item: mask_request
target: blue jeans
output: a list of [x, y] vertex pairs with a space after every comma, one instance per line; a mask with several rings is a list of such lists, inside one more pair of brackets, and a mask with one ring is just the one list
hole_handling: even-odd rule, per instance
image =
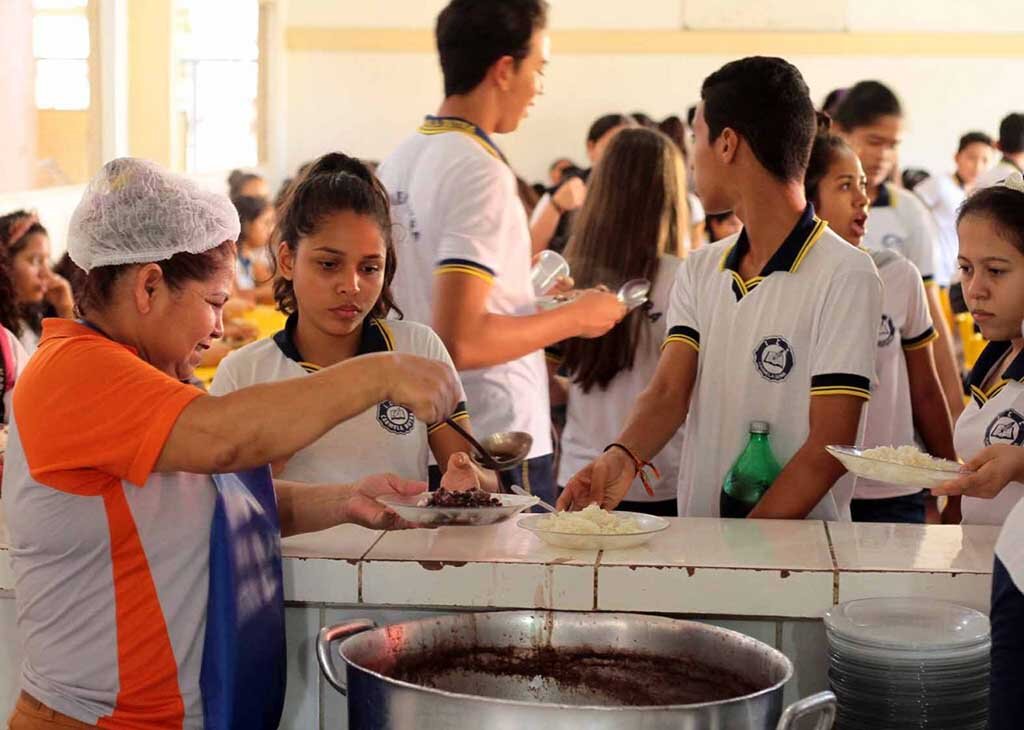
[[1001, 561], [996, 557], [994, 563], [990, 616], [992, 644], [991, 651], [990, 707], [989, 730], [1011, 730], [1021, 728], [1024, 716], [1024, 596], [1014, 583]]
[[855, 499], [850, 503], [853, 522], [900, 523], [925, 524], [925, 490], [916, 494], [884, 499]]
[[[501, 486], [503, 491], [510, 492], [510, 486], [514, 484], [522, 487], [528, 492], [551, 504], [555, 503], [558, 494], [555, 482], [554, 463], [554, 454], [549, 454], [526, 460], [523, 464], [513, 469], [498, 472]], [[542, 508], [536, 507], [531, 511], [542, 512]]]

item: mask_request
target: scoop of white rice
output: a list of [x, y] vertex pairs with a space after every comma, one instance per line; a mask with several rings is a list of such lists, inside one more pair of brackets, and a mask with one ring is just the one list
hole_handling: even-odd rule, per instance
[[885, 446], [869, 449], [862, 452], [863, 456], [902, 465], [944, 470], [949, 471], [957, 471], [958, 465], [946, 460], [936, 458], [921, 451], [913, 445], [904, 445], [899, 447]]
[[561, 533], [595, 535], [617, 535], [643, 532], [640, 526], [634, 518], [607, 511], [599, 507], [595, 504], [591, 504], [579, 512], [560, 512], [549, 516], [545, 519], [538, 522], [538, 527], [547, 530]]

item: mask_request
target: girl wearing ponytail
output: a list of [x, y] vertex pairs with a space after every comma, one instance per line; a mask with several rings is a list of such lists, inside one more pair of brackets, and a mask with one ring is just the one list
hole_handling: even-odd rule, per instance
[[[360, 160], [341, 153], [330, 153], [320, 158], [294, 183], [278, 211], [278, 223], [269, 244], [278, 269], [273, 292], [279, 308], [289, 316], [285, 328], [269, 339], [255, 342], [232, 353], [220, 364], [210, 392], [220, 395], [257, 383], [300, 377], [361, 354], [384, 351], [407, 353], [452, 363], [440, 338], [427, 326], [403, 321], [389, 290], [396, 270], [388, 197], [380, 182]], [[336, 482], [380, 471], [390, 471], [408, 479], [427, 481], [431, 455], [445, 475], [441, 484], [456, 489], [479, 485], [496, 491], [495, 474], [478, 470], [467, 457], [465, 440], [442, 422], [431, 424], [421, 423], [406, 408], [384, 401], [334, 428], [316, 442], [275, 466], [275, 473], [283, 479], [311, 483]], [[464, 401], [450, 416], [470, 428]]]

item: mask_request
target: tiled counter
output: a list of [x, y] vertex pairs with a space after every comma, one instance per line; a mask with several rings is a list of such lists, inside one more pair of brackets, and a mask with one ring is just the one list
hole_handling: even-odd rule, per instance
[[[796, 663], [797, 676], [787, 689], [787, 701], [825, 687], [825, 642], [820, 616], [836, 602], [881, 595], [926, 596], [942, 598], [987, 610], [993, 551], [999, 528], [697, 519], [677, 519], [645, 546], [623, 551], [571, 551], [547, 546], [512, 521], [492, 527], [380, 532], [349, 526], [284, 540], [289, 666], [288, 700], [283, 728], [344, 728], [344, 699], [321, 683], [312, 642], [318, 628], [354, 617], [368, 617], [382, 624], [457, 610], [532, 608], [660, 613], [694, 618], [738, 630], [779, 648]], [[0, 712], [6, 713], [16, 688], [19, 658], [14, 623], [13, 599], [0, 602], [0, 670]], [[13, 584], [5, 547], [0, 551], [0, 598], [12, 599]]]

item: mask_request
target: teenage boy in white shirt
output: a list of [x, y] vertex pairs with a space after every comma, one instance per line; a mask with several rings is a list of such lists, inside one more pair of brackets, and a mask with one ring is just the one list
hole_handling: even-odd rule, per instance
[[411, 320], [431, 325], [442, 339], [461, 375], [475, 427], [481, 435], [510, 430], [528, 432], [534, 443], [523, 468], [500, 473], [505, 486], [515, 483], [550, 501], [555, 493], [547, 377], [543, 348], [571, 337], [603, 336], [626, 312], [613, 294], [592, 289], [560, 308], [538, 314], [530, 278], [531, 240], [526, 214], [518, 197], [515, 176], [491, 135], [514, 132], [543, 87], [542, 76], [550, 45], [545, 27], [547, 4], [542, 0], [452, 0], [437, 18], [436, 35], [446, 95], [436, 115], [431, 116], [382, 163], [377, 174], [389, 192], [396, 231], [398, 268], [394, 288], [398, 305]]
[[800, 71], [782, 59], [757, 57], [732, 62], [705, 79], [694, 126], [696, 191], [710, 213], [733, 210], [745, 226], [741, 233], [695, 251], [681, 265], [668, 318], [669, 332], [654, 378], [635, 404], [625, 428], [603, 454], [571, 479], [559, 500], [559, 507], [579, 509], [594, 501], [609, 509], [619, 503], [636, 475], [665, 445], [686, 419], [686, 429], [678, 492], [680, 516], [717, 516], [723, 477], [746, 445], [750, 421], [769, 421], [773, 448], [784, 468], [749, 517], [849, 519], [849, 495], [834, 495], [831, 487], [845, 471], [825, 450], [827, 444], [856, 443], [864, 401], [870, 396], [882, 287], [871, 259], [828, 230], [805, 199], [803, 180], [816, 128], [815, 111]]
[[1024, 113], [1010, 113], [1001, 121], [999, 131], [999, 139], [996, 145], [1002, 155], [1000, 161], [986, 172], [979, 176], [975, 186], [977, 190], [996, 185], [1001, 183], [1015, 172], [1024, 171]]
[[935, 273], [935, 281], [940, 287], [948, 288], [958, 279], [956, 218], [958, 210], [981, 176], [990, 168], [994, 151], [993, 139], [983, 132], [973, 131], [965, 134], [960, 138], [957, 153], [954, 158], [956, 169], [953, 173], [935, 174], [925, 179], [914, 188], [913, 193], [925, 203], [935, 219], [939, 234]]

